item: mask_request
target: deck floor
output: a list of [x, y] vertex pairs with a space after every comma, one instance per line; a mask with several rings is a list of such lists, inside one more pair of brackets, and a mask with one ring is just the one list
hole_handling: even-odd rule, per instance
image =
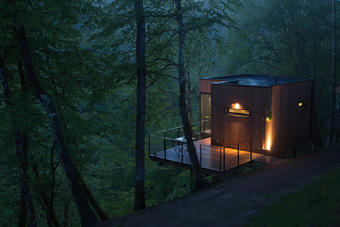
[[[205, 169], [221, 172], [228, 170], [247, 163], [251, 161], [250, 152], [239, 150], [239, 163], [238, 160], [238, 153], [236, 149], [227, 148], [216, 146], [210, 146], [211, 137], [205, 139], [194, 142], [201, 167]], [[157, 160], [165, 160], [177, 164], [191, 166], [191, 162], [187, 150], [186, 145], [178, 145], [173, 147], [166, 150], [166, 152], [162, 151], [155, 153], [149, 156]], [[258, 159], [264, 156], [264, 155], [256, 153], [252, 153], [252, 160]]]

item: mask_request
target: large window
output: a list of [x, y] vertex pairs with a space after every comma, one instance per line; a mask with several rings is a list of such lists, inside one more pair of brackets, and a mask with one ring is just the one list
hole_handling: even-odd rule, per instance
[[209, 94], [201, 94], [200, 98], [201, 106], [200, 112], [201, 116], [201, 133], [205, 136], [209, 136], [211, 133], [211, 95]]
[[249, 117], [250, 115], [250, 110], [246, 109], [244, 109], [239, 103], [235, 103], [230, 106], [231, 107], [226, 107], [225, 110], [225, 115], [233, 116], [238, 117]]
[[211, 118], [211, 95], [209, 94], [201, 94], [201, 120], [210, 120]]

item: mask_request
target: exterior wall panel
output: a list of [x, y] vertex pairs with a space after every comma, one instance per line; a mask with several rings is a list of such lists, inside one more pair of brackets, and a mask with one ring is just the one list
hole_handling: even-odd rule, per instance
[[200, 93], [211, 93], [211, 83], [220, 81], [222, 80], [212, 80], [204, 79], [200, 79]]
[[[273, 111], [273, 119], [275, 116], [277, 123], [275, 126], [277, 145], [277, 150], [282, 153], [287, 149], [293, 149], [300, 144], [307, 143], [310, 139], [310, 129], [312, 101], [312, 81], [306, 81], [298, 83], [275, 86], [273, 89], [273, 100], [275, 99], [279, 104]], [[299, 101], [303, 103], [304, 106], [301, 110], [298, 106]]]
[[[223, 146], [236, 148], [237, 143], [245, 140], [252, 139], [253, 141], [253, 151], [260, 151], [262, 148], [265, 135], [265, 119], [268, 103], [271, 102], [271, 88], [225, 85], [212, 85], [212, 144]], [[251, 111], [249, 119], [245, 119], [237, 117], [225, 115], [225, 108], [230, 106], [234, 103], [239, 103], [243, 108]], [[249, 147], [249, 144], [242, 144], [245, 146]]]
[[[293, 83], [277, 85], [269, 87], [242, 86], [235, 84], [221, 84], [219, 83], [211, 85], [211, 106], [212, 124], [211, 139], [212, 145], [216, 145], [235, 148], [237, 143], [247, 139], [252, 139], [253, 143], [253, 151], [276, 156], [281, 155], [289, 149], [293, 149], [297, 146], [310, 141], [312, 97], [312, 80], [306, 80]], [[230, 106], [234, 103], [239, 103], [243, 109], [249, 109], [251, 113], [249, 118], [242, 118], [225, 115], [225, 108]], [[271, 109], [272, 119], [267, 121], [266, 116]], [[303, 102], [303, 109], [298, 106], [299, 102]], [[265, 152], [268, 143], [271, 150]]]

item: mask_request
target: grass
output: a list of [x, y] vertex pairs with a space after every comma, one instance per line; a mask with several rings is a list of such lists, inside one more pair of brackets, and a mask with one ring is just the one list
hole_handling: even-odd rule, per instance
[[251, 220], [248, 226], [276, 226], [274, 227], [284, 226], [340, 226], [340, 168], [327, 174], [312, 184], [305, 187], [299, 191], [285, 197], [279, 202], [264, 209], [260, 215]]

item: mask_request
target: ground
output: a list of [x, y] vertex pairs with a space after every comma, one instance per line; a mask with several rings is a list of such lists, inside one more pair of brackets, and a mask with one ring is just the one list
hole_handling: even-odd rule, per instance
[[107, 222], [104, 226], [242, 226], [248, 223], [249, 219], [254, 217], [260, 213], [262, 209], [278, 201], [286, 195], [290, 194], [313, 182], [329, 171], [340, 167], [340, 148], [334, 151], [320, 152], [309, 155], [293, 160], [281, 160], [268, 164], [245, 175], [224, 180], [223, 182], [183, 198], [153, 207], [144, 210], [112, 221]]

